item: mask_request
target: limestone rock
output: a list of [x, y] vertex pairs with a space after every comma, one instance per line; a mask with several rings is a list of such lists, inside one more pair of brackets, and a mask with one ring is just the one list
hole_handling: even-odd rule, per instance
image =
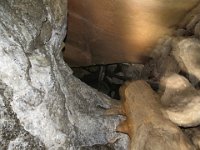
[[6, 86], [1, 83], [0, 84], [0, 147], [2, 150], [6, 149], [11, 150], [25, 150], [29, 149], [38, 150], [44, 150], [45, 148], [44, 144], [37, 138], [31, 135], [31, 134], [24, 130], [24, 129], [20, 124], [19, 120], [17, 118], [16, 114], [14, 113], [10, 104], [12, 98], [12, 94]]
[[[76, 150], [86, 146], [90, 147], [94, 145], [103, 145], [110, 144], [117, 149], [127, 149], [128, 137], [124, 134], [115, 132], [116, 127], [124, 117], [118, 115], [110, 116], [104, 115], [105, 110], [111, 107], [114, 102], [108, 97], [86, 85], [72, 75], [72, 70], [64, 63], [61, 53], [61, 45], [63, 40], [66, 35], [66, 24], [67, 0], [21, 0], [19, 1], [8, 0], [4, 1], [0, 1], [0, 75], [0, 80], [5, 87], [12, 93], [10, 97], [10, 105], [1, 106], [1, 113], [10, 112], [12, 111], [15, 117], [4, 115], [0, 119], [4, 126], [4, 120], [8, 120], [8, 127], [4, 128], [1, 126], [0, 131], [1, 145], [10, 149], [14, 149], [20, 145], [22, 149], [26, 149], [30, 139], [20, 134], [23, 129], [34, 138], [36, 138], [43, 144], [46, 149], [53, 150], [61, 149], [66, 150]], [[2, 136], [6, 130], [8, 137]], [[20, 126], [20, 129], [14, 126]], [[12, 138], [9, 138], [11, 134]]]

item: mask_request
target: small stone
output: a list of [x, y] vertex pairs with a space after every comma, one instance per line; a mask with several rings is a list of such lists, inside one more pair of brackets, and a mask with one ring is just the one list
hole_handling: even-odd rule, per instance
[[189, 39], [184, 39], [179, 41], [175, 43], [173, 51], [173, 54], [178, 63], [182, 70], [188, 73], [189, 75], [189, 79], [192, 83], [194, 85], [198, 83], [200, 79], [200, 41], [197, 39], [191, 38], [187, 38]]
[[200, 124], [200, 94], [189, 82], [186, 78], [177, 74], [169, 74], [161, 79], [161, 88], [160, 86], [161, 91], [164, 90], [164, 92], [162, 96], [161, 97], [161, 102], [165, 107], [165, 111], [169, 119], [173, 122], [180, 126], [187, 127], [191, 127], [196, 126]]
[[171, 73], [167, 74], [163, 77], [161, 78], [160, 85], [160, 90], [164, 92], [161, 98], [161, 103], [164, 105], [170, 105], [168, 104], [172, 103], [172, 98], [177, 95], [177, 93], [182, 91], [186, 89], [191, 87], [191, 85], [187, 79], [182, 76], [179, 75], [175, 73]]

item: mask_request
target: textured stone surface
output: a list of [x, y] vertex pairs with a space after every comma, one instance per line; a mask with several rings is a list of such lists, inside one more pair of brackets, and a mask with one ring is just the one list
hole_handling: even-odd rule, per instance
[[[67, 1], [63, 0], [15, 0], [0, 1], [0, 67], [0, 80], [12, 94], [10, 97], [10, 107], [6, 106], [3, 94], [1, 97], [1, 114], [5, 112], [11, 113], [14, 115], [1, 115], [1, 129], [0, 131], [1, 145], [11, 149], [29, 149], [28, 146], [38, 142], [47, 149], [72, 149], [76, 150], [82, 147], [111, 143], [117, 149], [126, 149], [128, 141], [128, 137], [124, 134], [116, 133], [115, 129], [118, 124], [123, 118], [119, 116], [105, 116], [104, 111], [110, 107], [113, 103], [109, 98], [104, 95], [99, 93], [86, 85], [79, 80], [73, 77], [71, 69], [65, 64], [60, 53], [61, 44], [66, 34], [66, 11]], [[30, 136], [29, 138], [20, 132], [24, 129]], [[5, 125], [4, 120], [8, 120], [8, 127], [3, 128]], [[5, 130], [8, 135], [4, 136]], [[38, 140], [29, 140], [35, 138]]]
[[[65, 150], [104, 149], [128, 150], [129, 136], [115, 131], [118, 125], [125, 117], [118, 115], [109, 115], [105, 113], [107, 109], [117, 105], [115, 101], [91, 88], [72, 75], [72, 71], [64, 62], [61, 55], [62, 42], [66, 34], [66, 12], [67, 0], [2, 0], [0, 3], [0, 106], [0, 148], [12, 150], [42, 150], [46, 149], [53, 150]], [[159, 145], [164, 145], [167, 150], [171, 147], [178, 149], [177, 147], [191, 149], [193, 148], [181, 132], [179, 128], [164, 117], [156, 100], [150, 93], [150, 99], [144, 97], [146, 93], [148, 96], [148, 91], [140, 85], [136, 87], [136, 100], [132, 94], [132, 90], [128, 92], [130, 99], [138, 102], [133, 105], [129, 105], [132, 112], [136, 117], [131, 124], [131, 127], [135, 125], [136, 133], [133, 132], [135, 140], [133, 146], [137, 147], [139, 142], [139, 150], [144, 149], [164, 149]], [[164, 96], [161, 101], [165, 106], [168, 117], [179, 125], [188, 126], [193, 126], [199, 124], [199, 94], [186, 79], [173, 76], [167, 83], [163, 82], [168, 86], [163, 86]], [[174, 47], [174, 55], [182, 70], [187, 72], [190, 76], [190, 81], [197, 83], [199, 79], [199, 40], [192, 38], [188, 38], [177, 42]], [[158, 62], [154, 63], [153, 76], [158, 79], [170, 72], [179, 72], [179, 68], [174, 59], [173, 60], [170, 53], [171, 47], [171, 38], [160, 44], [160, 48], [154, 58], [154, 61], [159, 58]], [[198, 25], [195, 20], [191, 28], [198, 35]], [[198, 146], [198, 137], [192, 142]], [[143, 91], [137, 92], [139, 86]], [[172, 66], [175, 61], [176, 67]], [[164, 51], [160, 54], [162, 47]], [[157, 145], [158, 142], [162, 144]]]
[[26, 131], [24, 129], [20, 124], [20, 123], [15, 113], [13, 112], [12, 107], [10, 104], [10, 103], [12, 99], [12, 92], [4, 85], [0, 83], [0, 148], [4, 150], [4, 149], [13, 150], [25, 150], [29, 149], [40, 150], [44, 150], [45, 148], [44, 144], [37, 138], [31, 135]]
[[199, 39], [193, 38], [185, 38], [175, 43], [173, 50], [173, 54], [176, 59], [178, 62], [182, 70], [188, 73], [190, 81], [194, 84], [198, 83], [200, 80], [200, 43]]
[[[188, 80], [184, 77], [175, 73], [169, 73], [167, 74], [161, 78], [160, 86], [160, 90], [164, 92], [161, 98], [161, 103], [166, 106], [173, 102], [172, 98], [177, 95], [177, 93], [184, 91], [186, 89], [191, 88], [193, 89], [191, 85]], [[181, 100], [182, 99], [178, 100], [181, 101]]]
[[200, 124], [200, 94], [189, 82], [186, 78], [177, 74], [169, 74], [167, 75], [161, 79], [161, 89], [165, 91], [164, 92], [161, 98], [161, 103], [165, 106], [165, 110], [170, 120], [179, 125], [180, 126], [189, 127], [196, 126]]

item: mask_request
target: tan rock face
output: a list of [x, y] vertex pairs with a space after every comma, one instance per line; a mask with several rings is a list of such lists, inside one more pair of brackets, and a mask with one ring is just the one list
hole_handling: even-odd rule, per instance
[[194, 149], [187, 140], [179, 128], [169, 120], [164, 117], [162, 113], [162, 108], [157, 99], [158, 97], [148, 84], [144, 81], [138, 80], [140, 81], [135, 81], [128, 83], [122, 87], [120, 92], [122, 96], [123, 100], [123, 108], [124, 112], [128, 119], [118, 127], [118, 131], [125, 132], [130, 136], [131, 140], [130, 149], [133, 150], [190, 150]]
[[[166, 35], [170, 35], [172, 32], [178, 25], [188, 11], [196, 5], [199, 0], [160, 0], [128, 0], [124, 1], [114, 0], [110, 1], [106, 0], [69, 0], [69, 16], [68, 33], [66, 49], [67, 49], [64, 53], [65, 57], [68, 62], [72, 62], [72, 65], [83, 65], [103, 63], [130, 62], [142, 62], [145, 60], [142, 56], [147, 56], [154, 47], [158, 41], [158, 39]], [[73, 51], [78, 56], [82, 50], [81, 59], [75, 59], [69, 54]]]

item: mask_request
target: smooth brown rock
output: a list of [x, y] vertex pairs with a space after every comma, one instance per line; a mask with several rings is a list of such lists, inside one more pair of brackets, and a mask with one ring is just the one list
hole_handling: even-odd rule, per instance
[[151, 88], [145, 81], [139, 80], [140, 81], [135, 81], [127, 83], [122, 87], [120, 91], [123, 101], [123, 105], [124, 111], [128, 119], [118, 127], [118, 131], [126, 133], [131, 137], [131, 141], [130, 148], [132, 150], [190, 150], [194, 149], [178, 127], [169, 120], [164, 117], [162, 113], [162, 108], [157, 99], [158, 98], [155, 92]]
[[[160, 38], [161, 38], [165, 35], [171, 35], [183, 18], [200, 0], [167, 0], [169, 1], [163, 0], [125, 0], [127, 1], [119, 0], [69, 0], [68, 31], [67, 41], [66, 45], [67, 49], [64, 53], [65, 58], [67, 62], [72, 62], [73, 65], [88, 65], [88, 56], [90, 64], [101, 64], [126, 62], [140, 63], [146, 61], [145, 57], [148, 56], [151, 51], [155, 46]], [[71, 50], [78, 55], [80, 54], [81, 59], [70, 57]], [[90, 55], [82, 55], [82, 53]]]

